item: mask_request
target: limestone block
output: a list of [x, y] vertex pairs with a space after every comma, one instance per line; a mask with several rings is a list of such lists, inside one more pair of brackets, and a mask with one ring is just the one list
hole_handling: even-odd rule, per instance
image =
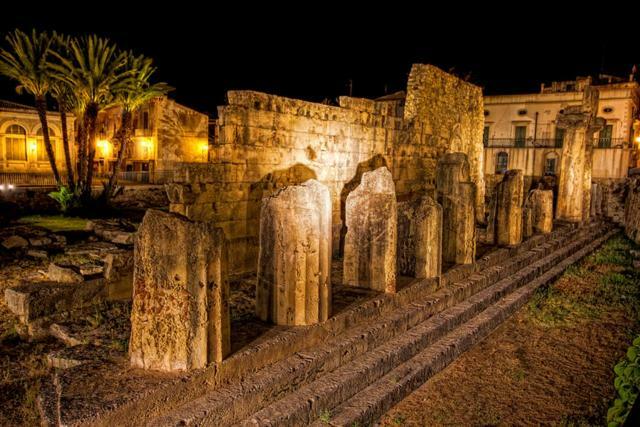
[[81, 283], [84, 279], [82, 275], [71, 268], [65, 267], [60, 266], [52, 262], [50, 263], [48, 268], [47, 275], [48, 279], [55, 282], [66, 283]]
[[256, 301], [256, 311], [260, 319], [282, 325], [308, 325], [318, 323], [329, 318], [331, 311], [331, 282], [330, 278], [332, 245], [332, 221], [331, 200], [328, 188], [312, 178], [302, 184], [286, 187], [263, 199], [261, 212]]
[[28, 246], [29, 244], [27, 240], [22, 237], [18, 235], [14, 235], [2, 241], [2, 246], [7, 249], [24, 248]]
[[363, 173], [361, 183], [347, 196], [345, 209], [347, 232], [345, 237], [343, 279], [345, 285], [365, 287], [384, 292], [394, 293], [396, 286], [396, 249], [397, 227], [397, 212], [395, 188], [391, 174], [385, 166], [372, 171]]
[[222, 230], [209, 223], [193, 222], [179, 215], [150, 209], [146, 214], [136, 236], [134, 247], [134, 265], [133, 298], [131, 318], [130, 361], [132, 366], [148, 369], [172, 371], [202, 368], [213, 362], [220, 362], [230, 351], [229, 322], [229, 294], [226, 265], [226, 240]]
[[496, 187], [496, 221], [495, 225], [496, 241], [497, 245], [516, 245], [522, 242], [522, 210], [524, 199], [524, 180], [522, 170], [510, 170], [504, 173], [503, 180]]
[[439, 277], [441, 273], [442, 249], [442, 207], [430, 197], [426, 195], [411, 201], [398, 203], [398, 242], [397, 246], [398, 272], [403, 275], [419, 278], [428, 278]]
[[446, 153], [438, 160], [438, 164], [436, 178], [436, 187], [441, 195], [449, 195], [456, 191], [456, 184], [462, 182], [469, 182], [470, 168], [466, 154], [458, 152], [456, 153]]
[[456, 184], [457, 190], [450, 195], [442, 196], [443, 221], [442, 234], [442, 258], [443, 262], [456, 264], [470, 264], [475, 262], [476, 244], [475, 209], [475, 184], [468, 182]]
[[531, 207], [526, 204], [522, 211], [523, 212], [522, 227], [522, 236], [524, 240], [530, 237], [534, 234], [533, 227], [533, 213]]
[[553, 192], [550, 190], [535, 189], [529, 192], [526, 204], [527, 205], [527, 209], [531, 211], [531, 220], [533, 232], [538, 233], [547, 234], [551, 232], [553, 228]]
[[603, 213], [603, 187], [601, 184], [593, 182], [591, 189], [591, 204], [590, 208], [592, 217], [601, 216]]

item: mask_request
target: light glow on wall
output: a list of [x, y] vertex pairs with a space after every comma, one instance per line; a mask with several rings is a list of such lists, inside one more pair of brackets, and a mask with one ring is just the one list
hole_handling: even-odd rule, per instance
[[96, 145], [100, 150], [101, 157], [107, 158], [108, 157], [111, 150], [111, 144], [106, 140], [101, 140], [97, 141]]

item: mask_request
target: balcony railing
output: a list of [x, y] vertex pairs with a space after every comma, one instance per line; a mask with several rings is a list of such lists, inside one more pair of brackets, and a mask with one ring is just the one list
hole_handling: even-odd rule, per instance
[[[538, 138], [534, 140], [533, 138], [522, 139], [510, 138], [491, 138], [484, 141], [484, 146], [491, 148], [542, 148], [546, 147], [553, 148], [562, 148], [562, 140], [553, 138]], [[602, 138], [594, 137], [593, 142], [595, 148], [629, 148], [629, 142], [623, 138]]]
[[[11, 172], [0, 172], [0, 184], [5, 186], [6, 189], [10, 185], [16, 187], [39, 186], [55, 186], [56, 183], [52, 173], [33, 173]], [[174, 170], [160, 170], [158, 171], [123, 171], [118, 173], [118, 183], [123, 184], [160, 184], [172, 181]], [[111, 175], [107, 173], [94, 173], [94, 185], [101, 186]], [[68, 183], [67, 182], [66, 174], [63, 170], [61, 177], [64, 184]]]

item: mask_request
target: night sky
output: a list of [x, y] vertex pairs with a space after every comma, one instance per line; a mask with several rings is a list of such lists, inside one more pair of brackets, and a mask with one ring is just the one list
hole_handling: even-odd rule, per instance
[[[468, 11], [460, 1], [449, 12], [438, 9], [428, 13], [431, 2], [416, 6], [395, 7], [393, 2], [383, 6], [377, 2], [364, 3], [360, 9], [315, 2], [302, 2], [285, 9], [269, 3], [260, 8], [240, 1], [237, 7], [222, 7], [213, 2], [182, 9], [171, 6], [126, 7], [112, 2], [84, 2], [79, 5], [97, 4], [87, 18], [76, 17], [79, 6], [64, 2], [50, 2], [46, 8], [23, 2], [11, 11], [4, 10], [0, 25], [3, 35], [14, 28], [52, 30], [73, 34], [92, 32], [111, 38], [124, 48], [153, 57], [158, 68], [158, 78], [177, 88], [170, 96], [192, 108], [215, 115], [216, 106], [224, 103], [226, 90], [249, 89], [320, 102], [349, 94], [349, 80], [355, 97], [374, 97], [405, 89], [407, 75], [413, 62], [431, 63], [483, 87], [486, 94], [536, 92], [540, 83], [573, 78], [577, 75], [596, 75], [601, 72], [627, 77], [634, 63], [640, 63], [640, 42], [633, 22], [621, 8], [579, 12], [541, 3], [526, 3], [529, 9], [515, 10], [511, 17], [504, 14], [509, 8], [486, 10], [482, 6]], [[15, 94], [12, 83], [3, 78], [0, 82], [0, 97], [22, 102], [32, 102]]]

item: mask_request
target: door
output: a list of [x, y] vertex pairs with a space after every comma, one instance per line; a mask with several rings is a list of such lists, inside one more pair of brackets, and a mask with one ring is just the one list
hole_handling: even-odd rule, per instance
[[611, 147], [612, 139], [612, 135], [613, 125], [605, 125], [601, 130], [599, 134], [599, 139], [598, 146], [601, 148], [609, 148]]

